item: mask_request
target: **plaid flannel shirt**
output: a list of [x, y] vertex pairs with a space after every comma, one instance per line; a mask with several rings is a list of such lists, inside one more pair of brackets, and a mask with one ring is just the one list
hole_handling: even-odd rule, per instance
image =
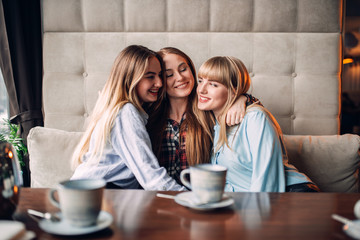
[[161, 153], [159, 161], [160, 166], [163, 166], [167, 171], [167, 173], [179, 183], [181, 184], [180, 175], [181, 171], [187, 168], [188, 164], [186, 156], [185, 147], [186, 129], [180, 131], [180, 127], [185, 119], [185, 113], [179, 123], [171, 119], [168, 119], [165, 131], [163, 137], [161, 147]]

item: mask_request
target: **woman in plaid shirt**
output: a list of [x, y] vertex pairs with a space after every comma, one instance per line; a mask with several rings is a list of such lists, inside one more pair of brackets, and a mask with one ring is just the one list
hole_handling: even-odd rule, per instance
[[[209, 163], [212, 146], [212, 140], [213, 130], [209, 128], [207, 122], [210, 120], [204, 112], [198, 110], [196, 102], [196, 89], [197, 85], [195, 68], [190, 58], [180, 50], [172, 47], [160, 49], [159, 54], [164, 60], [166, 72], [166, 96], [160, 108], [155, 112], [150, 115], [149, 122], [147, 127], [152, 143], [153, 150], [159, 161], [160, 166], [164, 166], [167, 170], [168, 174], [180, 184], [180, 172], [185, 169], [190, 165]], [[240, 123], [245, 113], [245, 104], [247, 101], [252, 103], [257, 100], [249, 95], [245, 95], [237, 101], [232, 109], [228, 112], [227, 119], [228, 126]]]

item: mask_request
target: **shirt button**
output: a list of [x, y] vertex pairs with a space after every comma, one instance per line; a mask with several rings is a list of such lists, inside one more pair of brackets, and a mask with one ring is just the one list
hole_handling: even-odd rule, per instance
[[88, 75], [87, 71], [86, 73], [85, 71], [82, 75], [84, 76], [82, 77], [87, 77]]
[[162, 190], [166, 190], [166, 187], [164, 186], [163, 185]]

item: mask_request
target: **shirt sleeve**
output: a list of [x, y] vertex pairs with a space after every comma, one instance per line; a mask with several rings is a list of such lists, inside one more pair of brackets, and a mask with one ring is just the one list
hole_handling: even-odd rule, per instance
[[262, 110], [256, 110], [254, 111], [250, 111], [246, 130], [248, 142], [252, 158], [253, 174], [252, 172], [250, 191], [255, 192], [285, 192], [285, 176], [282, 158], [282, 152], [278, 134], [273, 124]]
[[247, 93], [242, 94], [246, 97], [247, 97], [246, 106], [247, 107], [255, 103], [261, 106], [263, 106], [259, 99], [252, 95]]
[[173, 190], [178, 191], [187, 190], [179, 184], [177, 184], [175, 180], [168, 176], [165, 168], [160, 167], [157, 159], [152, 151], [150, 139], [145, 127], [145, 120], [134, 106], [130, 104], [125, 104], [116, 119], [111, 134], [111, 143], [114, 149], [121, 157], [127, 166], [135, 176], [141, 186], [146, 190]]

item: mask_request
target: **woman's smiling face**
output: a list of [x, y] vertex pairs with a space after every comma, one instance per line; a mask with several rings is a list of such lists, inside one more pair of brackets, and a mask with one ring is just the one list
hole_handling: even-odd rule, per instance
[[187, 98], [190, 94], [194, 86], [195, 81], [190, 68], [186, 60], [182, 57], [176, 54], [164, 54], [163, 59], [165, 64], [166, 74], [166, 87], [167, 95], [169, 99], [174, 98], [172, 99], [179, 98]]
[[150, 102], [154, 102], [157, 100], [159, 91], [162, 86], [162, 81], [161, 77], [162, 71], [161, 66], [159, 60], [155, 57], [153, 57], [149, 59], [149, 65], [147, 69], [145, 74], [136, 87], [136, 90], [139, 97], [139, 99], [141, 103]]
[[217, 119], [219, 115], [220, 115], [223, 109], [228, 98], [228, 88], [224, 85], [216, 81], [205, 78], [199, 78], [198, 81], [197, 91], [198, 97], [198, 107], [200, 110], [207, 111], [213, 111], [214, 114]]

